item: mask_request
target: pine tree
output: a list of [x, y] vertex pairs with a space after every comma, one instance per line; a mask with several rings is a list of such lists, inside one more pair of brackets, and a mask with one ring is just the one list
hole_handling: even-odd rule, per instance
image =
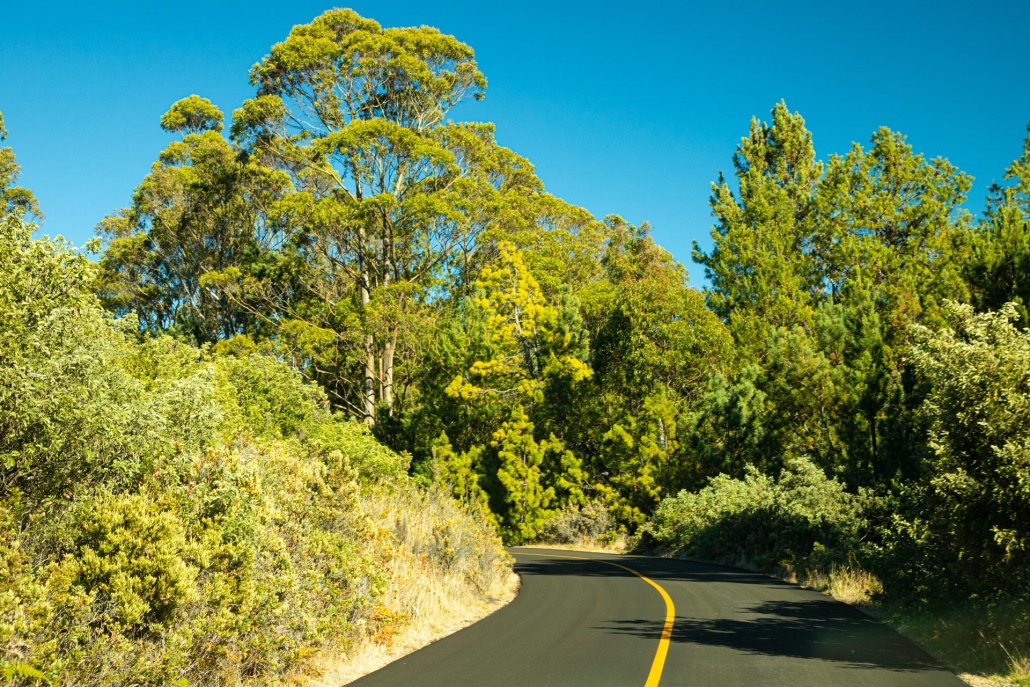
[[814, 302], [823, 287], [814, 257], [816, 229], [810, 219], [816, 187], [823, 167], [816, 162], [811, 137], [799, 113], [790, 113], [782, 100], [772, 111], [772, 125], [752, 119], [749, 136], [741, 140], [733, 159], [739, 190], [737, 195], [722, 176], [712, 187], [711, 207], [717, 223], [712, 230], [713, 247], [710, 253], [703, 252], [695, 242], [693, 259], [704, 266], [711, 285], [706, 293], [709, 305], [719, 316], [729, 321], [739, 343], [747, 348], [763, 338], [767, 326], [789, 326], [812, 323]]

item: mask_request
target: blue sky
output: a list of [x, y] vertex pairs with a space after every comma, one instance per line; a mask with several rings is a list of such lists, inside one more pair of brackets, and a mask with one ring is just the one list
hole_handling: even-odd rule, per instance
[[[977, 178], [968, 207], [978, 212], [987, 187], [1019, 153], [1030, 117], [1030, 51], [1026, 50], [1030, 3], [1018, 1], [944, 2], [817, 2], [591, 3], [529, 0], [525, 2], [350, 2], [349, 6], [386, 26], [433, 25], [471, 45], [489, 82], [485, 101], [461, 107], [457, 117], [496, 122], [500, 142], [532, 160], [549, 191], [600, 216], [614, 212], [635, 223], [650, 221], [656, 240], [689, 266], [694, 283], [703, 281], [700, 267], [690, 263], [691, 240], [710, 245], [709, 185], [722, 170], [730, 173], [732, 153], [752, 116], [765, 117], [780, 98], [805, 117], [820, 158], [847, 150], [853, 140], [864, 143], [881, 124], [904, 133], [917, 151], [946, 158]], [[246, 73], [294, 24], [305, 23], [333, 5], [318, 2], [28, 3], [0, 4], [0, 107], [24, 173], [21, 183], [35, 191], [48, 218], [43, 231], [83, 243], [104, 215], [124, 205], [170, 137], [159, 129], [158, 120], [172, 102], [193, 92], [208, 97], [228, 113], [253, 93]]]

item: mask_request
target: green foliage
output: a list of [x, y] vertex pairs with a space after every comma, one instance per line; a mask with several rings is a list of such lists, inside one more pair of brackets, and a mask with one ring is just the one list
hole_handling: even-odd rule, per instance
[[[507, 542], [531, 541], [563, 503], [581, 501], [584, 479], [580, 460], [545, 424], [554, 395], [591, 377], [592, 371], [577, 355], [584, 355], [576, 318], [549, 304], [514, 244], [500, 241], [498, 262], [484, 268], [477, 283], [477, 296], [470, 306], [476, 310], [465, 325], [481, 329], [483, 359], [475, 360], [465, 373], [456, 375], [444, 392], [449, 396], [486, 407], [490, 417], [501, 421], [490, 428], [489, 443], [473, 444], [459, 453], [443, 442], [434, 444], [438, 478], [466, 497], [478, 499], [485, 493]], [[546, 420], [538, 427], [529, 414]]]
[[331, 10], [293, 30], [250, 70], [256, 93], [237, 110], [227, 139], [220, 110], [196, 94], [171, 105], [160, 126], [181, 137], [163, 151], [125, 209], [100, 223], [108, 247], [96, 265], [61, 241], [31, 239], [39, 211], [30, 192], [14, 186], [20, 171], [10, 148], [0, 148], [0, 665], [10, 679], [90, 684], [275, 682], [320, 648], [340, 644], [402, 611], [384, 610], [389, 566], [404, 560], [416, 577], [445, 570], [479, 588], [504, 565], [496, 537], [475, 534], [489, 523], [511, 544], [546, 537], [573, 542], [643, 528], [645, 540], [667, 551], [824, 573], [831, 564], [869, 562], [887, 583], [886, 593], [910, 602], [984, 598], [990, 612], [1009, 598], [1021, 609], [1028, 589], [1030, 344], [1024, 334], [1030, 249], [1030, 137], [975, 227], [962, 207], [972, 180], [943, 158], [927, 160], [898, 133], [881, 127], [862, 145], [820, 163], [803, 118], [780, 101], [766, 124], [754, 118], [733, 155], [734, 176], [712, 184], [713, 249], [693, 252], [711, 282], [703, 293], [689, 287], [687, 273], [648, 233], [614, 215], [601, 219], [545, 193], [530, 161], [498, 145], [493, 124], [447, 121], [461, 102], [482, 97], [486, 84], [470, 47], [433, 28], [386, 28], [349, 10]]
[[901, 134], [882, 128], [873, 134], [869, 151], [855, 144], [846, 156], [832, 156], [819, 186], [817, 216], [823, 233], [819, 239], [822, 280], [829, 285], [831, 295], [851, 298], [863, 291], [871, 296], [888, 331], [887, 343], [896, 347], [890, 362], [896, 363], [909, 336], [908, 326], [913, 323], [940, 324], [944, 300], [966, 298], [966, 287], [960, 275], [969, 215], [961, 209], [973, 180], [941, 157], [928, 161], [914, 153]]
[[446, 391], [449, 395], [469, 399], [481, 396], [502, 397], [507, 396], [521, 403], [540, 402], [546, 385], [562, 378], [574, 384], [590, 377], [593, 371], [576, 355], [580, 343], [576, 333], [562, 323], [559, 311], [546, 302], [534, 277], [529, 273], [521, 254], [510, 242], [500, 242], [499, 247], [500, 255], [496, 265], [485, 267], [476, 285], [483, 295], [474, 300], [474, 306], [482, 310], [480, 320], [485, 328], [489, 359], [476, 361], [464, 376], [456, 376]]
[[374, 526], [366, 516], [377, 503], [389, 502], [392, 509], [427, 509], [448, 543], [438, 554], [422, 557], [425, 575], [453, 578], [468, 600], [480, 593], [466, 578], [489, 588], [506, 563], [502, 550], [480, 515], [437, 496], [423, 496], [406, 476], [407, 459], [376, 442], [367, 427], [326, 409], [325, 394], [283, 363], [272, 347], [237, 338], [216, 348], [196, 348], [165, 335], [137, 341], [134, 321], [113, 320], [90, 290], [98, 267], [61, 242], [31, 239], [31, 228], [15, 215], [0, 219], [0, 457], [0, 668], [10, 679], [81, 685], [152, 684], [277, 684], [317, 652], [335, 648], [381, 626], [384, 593], [399, 548], [411, 560], [420, 544], [403, 539], [403, 517], [389, 527]]
[[73, 517], [71, 534], [75, 553], [61, 562], [55, 575], [71, 577], [73, 585], [93, 591], [97, 596], [94, 603], [113, 605], [109, 620], [129, 629], [168, 621], [176, 609], [190, 599], [197, 571], [184, 560], [187, 543], [181, 522], [173, 513], [160, 511], [142, 495], [104, 496], [83, 503]]
[[972, 293], [972, 302], [979, 310], [997, 310], [1008, 302], [1015, 303], [1024, 326], [1029, 321], [1027, 307], [1030, 302], [1030, 135], [1024, 141], [1022, 156], [1013, 162], [1005, 174], [1006, 185], [992, 185], [985, 215], [973, 235], [970, 258], [965, 267], [965, 275]]
[[890, 554], [883, 575], [895, 584], [898, 592], [918, 599], [982, 596], [1013, 590], [1026, 590], [1030, 584], [1030, 364], [1030, 334], [1015, 327], [1016, 306], [1010, 303], [997, 312], [975, 314], [969, 306], [951, 305], [952, 325], [937, 332], [923, 328], [917, 329], [918, 345], [910, 352], [916, 369], [932, 387], [925, 406], [931, 420], [930, 441], [932, 455], [927, 459], [924, 479], [908, 487], [909, 509], [897, 514], [888, 531]]
[[[19, 489], [34, 498], [58, 497], [76, 488], [87, 488], [98, 481], [126, 483], [138, 478], [151, 460], [167, 455], [172, 446], [154, 436], [164, 428], [163, 419], [153, 415], [140, 386], [120, 364], [129, 351], [126, 337], [87, 290], [93, 270], [88, 260], [61, 242], [31, 240], [31, 228], [15, 216], [0, 221], [0, 455], [4, 491]], [[190, 422], [170, 430], [169, 439], [192, 429]]]
[[142, 329], [176, 332], [198, 343], [212, 342], [242, 333], [254, 333], [266, 325], [267, 317], [255, 311], [255, 295], [232, 298], [228, 289], [258, 275], [282, 288], [289, 278], [278, 273], [269, 274], [269, 261], [263, 254], [279, 247], [283, 238], [268, 225], [262, 210], [284, 191], [286, 178], [249, 160], [219, 134], [223, 114], [206, 99], [191, 96], [174, 104], [161, 120], [163, 128], [183, 134], [183, 139], [168, 145], [133, 195], [133, 205], [104, 219], [96, 230], [109, 243], [102, 257], [97, 287], [106, 306], [117, 314], [135, 313]]
[[810, 221], [816, 186], [822, 172], [822, 165], [816, 162], [811, 137], [798, 113], [791, 114], [783, 101], [774, 106], [772, 125], [752, 119], [749, 136], [742, 139], [733, 158], [739, 190], [737, 196], [722, 177], [712, 185], [711, 207], [718, 224], [712, 229], [713, 249], [708, 255], [694, 245], [694, 260], [705, 266], [712, 287], [707, 294], [709, 304], [718, 315], [731, 321], [739, 342], [747, 344], [755, 337], [762, 337], [764, 325], [791, 327], [811, 320], [813, 300], [818, 298], [822, 283], [814, 254], [816, 226]]
[[686, 285], [687, 273], [668, 253], [653, 243], [646, 226], [632, 227], [616, 217], [608, 217], [605, 225], [612, 234], [602, 260], [604, 279], [587, 286], [579, 293], [584, 327], [591, 337], [590, 363], [595, 375], [561, 402], [562, 435], [572, 449], [583, 456], [595, 493], [607, 501], [619, 525], [634, 528], [643, 522], [662, 496], [683, 487], [695, 466], [688, 439], [691, 410], [703, 392], [709, 376], [728, 367], [733, 344], [726, 326], [704, 306], [702, 294]]
[[866, 526], [862, 511], [862, 499], [848, 493], [840, 482], [827, 478], [820, 469], [805, 459], [796, 459], [789, 462], [776, 480], [749, 466], [742, 480], [723, 475], [712, 478], [708, 486], [697, 492], [682, 491], [677, 496], [664, 499], [643, 531], [644, 542], [673, 553], [683, 553], [735, 564], [745, 563], [769, 570], [785, 566], [797, 570], [826, 570], [855, 548]]
[[296, 265], [294, 289], [283, 303], [280, 290], [263, 279], [237, 285], [237, 299], [253, 291], [265, 297], [265, 311], [282, 324], [278, 333], [311, 362], [311, 374], [330, 392], [332, 403], [373, 425], [384, 415], [389, 419], [419, 357], [426, 301], [436, 300], [453, 285], [472, 282], [466, 271], [473, 263], [477, 236], [497, 219], [488, 213], [505, 204], [509, 184], [535, 189], [540, 183], [520, 171], [529, 164], [495, 144], [492, 125], [445, 123], [447, 112], [467, 98], [480, 98], [486, 82], [469, 47], [430, 27], [385, 29], [349, 10], [330, 10], [306, 25], [297, 26], [250, 73], [259, 94], [234, 113], [233, 136], [254, 158], [289, 175], [292, 191], [270, 210], [270, 221], [284, 231], [283, 254], [272, 258], [276, 265]]
[[[23, 218], [30, 216], [41, 217], [39, 206], [30, 190], [13, 185], [20, 175], [20, 167], [17, 163], [13, 150], [9, 147], [0, 147], [0, 221], [5, 220], [10, 217]], [[8, 133], [5, 127], [2, 113], [0, 113], [0, 144], [6, 139]]]
[[569, 501], [576, 502], [582, 499], [581, 485], [583, 478], [579, 460], [554, 436], [538, 441], [534, 437], [534, 425], [520, 408], [516, 408], [509, 419], [495, 432], [490, 445], [496, 450], [498, 467], [496, 474], [500, 488], [498, 493], [500, 504], [494, 509], [501, 514], [501, 531], [507, 541], [516, 542], [531, 541], [541, 532], [548, 519], [556, 513], [554, 506]]
[[570, 503], [564, 509], [548, 522], [540, 538], [543, 542], [569, 545], [584, 545], [591, 546], [612, 544], [619, 533], [616, 522], [612, 517], [607, 502], [596, 498], [581, 505]]
[[184, 135], [198, 134], [204, 131], [219, 131], [223, 130], [224, 114], [207, 99], [196, 95], [192, 95], [187, 98], [177, 101], [161, 119], [161, 127], [166, 131], [180, 133]]

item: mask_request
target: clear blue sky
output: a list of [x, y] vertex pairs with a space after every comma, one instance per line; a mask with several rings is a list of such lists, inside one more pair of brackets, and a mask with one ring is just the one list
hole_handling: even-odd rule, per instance
[[[616, 212], [632, 222], [650, 221], [656, 239], [689, 267], [695, 283], [702, 281], [701, 267], [690, 264], [691, 240], [710, 245], [709, 185], [721, 170], [731, 171], [731, 154], [754, 114], [764, 118], [780, 98], [805, 117], [821, 158], [867, 139], [882, 124], [904, 133], [918, 152], [945, 157], [976, 178], [969, 209], [979, 211], [986, 189], [1019, 153], [1030, 117], [1030, 3], [1021, 0], [966, 2], [754, 2], [529, 2], [350, 2], [349, 6], [386, 26], [433, 25], [471, 45], [490, 83], [484, 102], [461, 107], [458, 117], [496, 122], [501, 143], [530, 158], [550, 191], [601, 216]], [[169, 138], [157, 122], [170, 103], [193, 92], [208, 97], [228, 113], [252, 94], [247, 70], [297, 23], [305, 23], [333, 5], [317, 2], [33, 3], [11, 0], [0, 5], [0, 107], [24, 173], [22, 183], [35, 191], [48, 218], [43, 230], [83, 243], [104, 215], [124, 205]]]

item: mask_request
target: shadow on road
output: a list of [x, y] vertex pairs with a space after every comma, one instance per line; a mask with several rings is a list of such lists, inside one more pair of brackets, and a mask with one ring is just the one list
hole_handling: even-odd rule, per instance
[[[628, 556], [610, 557], [612, 561], [631, 568], [641, 574], [657, 581], [733, 582], [739, 584], [753, 584], [777, 587], [792, 587], [770, 577], [725, 566], [673, 559], [664, 559]], [[540, 558], [519, 561], [515, 567], [516, 572], [522, 574], [554, 576], [570, 575], [591, 577], [595, 576], [604, 577], [635, 576], [632, 572], [604, 563], [605, 559], [578, 560], [574, 559]], [[574, 551], [568, 555], [576, 555]]]
[[[886, 626], [845, 604], [826, 598], [808, 598], [796, 600], [772, 600], [755, 605], [724, 609], [725, 617], [712, 619], [678, 616], [674, 624], [672, 642], [721, 647], [748, 654], [830, 661], [852, 668], [913, 672], [941, 670], [933, 658]], [[609, 557], [660, 583], [683, 581], [687, 582], [759, 585], [778, 591], [770, 596], [783, 596], [786, 588], [802, 593], [795, 586], [761, 575], [729, 567], [681, 560], [629, 556]], [[632, 572], [605, 563], [598, 559], [532, 558], [525, 556], [516, 565], [515, 570], [523, 575], [600, 577], [634, 577]], [[662, 636], [663, 620], [615, 620], [594, 629], [657, 640]]]
[[[885, 626], [840, 603], [828, 600], [811, 600], [796, 602], [769, 602], [744, 610], [741, 615], [754, 617], [707, 619], [678, 616], [674, 624], [672, 642], [724, 647], [744, 653], [832, 661], [856, 668], [874, 668], [910, 672], [939, 670], [940, 666], [929, 656]], [[619, 634], [625, 634], [658, 639], [664, 623], [650, 620], [615, 620], [600, 629]]]

